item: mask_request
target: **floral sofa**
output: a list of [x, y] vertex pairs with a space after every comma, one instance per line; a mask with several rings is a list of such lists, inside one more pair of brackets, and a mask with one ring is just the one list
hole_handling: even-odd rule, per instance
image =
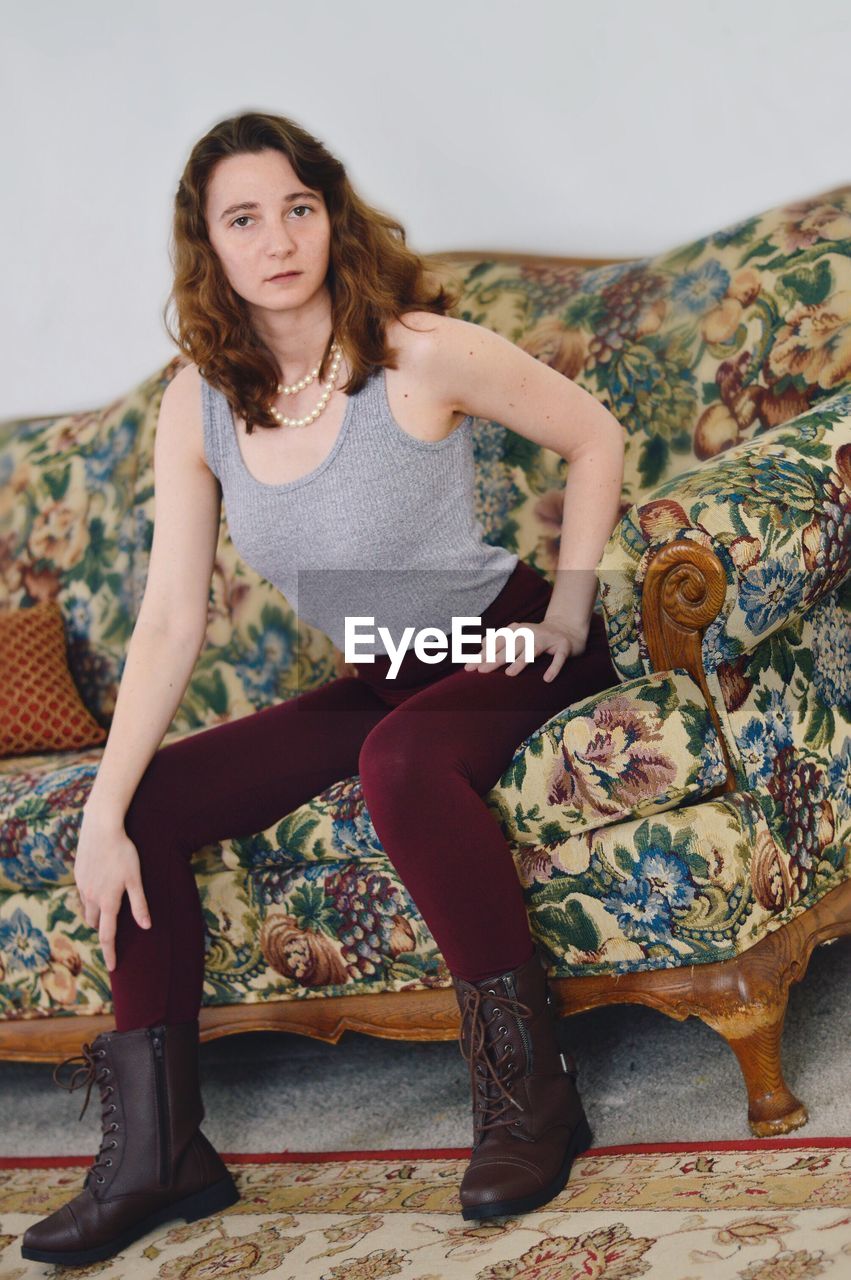
[[[784, 1082], [779, 1050], [789, 984], [803, 975], [812, 947], [851, 930], [851, 187], [842, 187], [755, 216], [659, 256], [605, 263], [479, 252], [444, 254], [438, 267], [464, 288], [456, 314], [497, 330], [604, 401], [624, 426], [627, 444], [621, 515], [598, 568], [599, 596], [619, 685], [564, 709], [519, 746], [487, 802], [512, 845], [534, 932], [544, 946], [565, 1013], [615, 1000], [643, 1001], [677, 1018], [700, 1016], [724, 1036], [741, 1062], [753, 1132], [781, 1133], [806, 1121], [806, 1110]], [[208, 929], [202, 1035], [278, 1026], [335, 1040], [348, 1028], [407, 1038], [449, 1038], [457, 1026], [446, 965], [375, 835], [356, 776], [344, 779], [262, 832], [197, 850], [195, 865]], [[177, 357], [125, 396], [97, 411], [0, 423], [0, 607], [23, 608], [51, 598], [63, 609], [71, 674], [89, 711], [107, 728], [143, 587], [152, 535], [152, 445], [162, 391], [181, 364]], [[83, 922], [72, 871], [77, 828], [103, 746], [0, 759], [0, 1058], [55, 1059], [110, 1022], [110, 989], [96, 934]], [[343, 658], [326, 637], [299, 622], [280, 593], [239, 561], [223, 515], [204, 647], [165, 742], [251, 712], [342, 674]], [[566, 462], [494, 422], [480, 421], [475, 434], [478, 514], [487, 535], [551, 577], [557, 562]]]

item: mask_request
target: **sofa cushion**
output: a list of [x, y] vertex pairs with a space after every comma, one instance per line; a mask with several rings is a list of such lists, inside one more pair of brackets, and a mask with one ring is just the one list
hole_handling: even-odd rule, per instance
[[103, 743], [108, 735], [85, 708], [68, 669], [63, 615], [56, 601], [48, 600], [27, 608], [0, 612], [0, 756], [18, 756], [43, 751], [72, 749]]
[[488, 800], [508, 836], [521, 844], [534, 840], [551, 850], [571, 836], [634, 818], [659, 813], [699, 799], [724, 783], [727, 771], [719, 739], [701, 691], [688, 672], [678, 668], [640, 678], [584, 698], [548, 720], [520, 746]]
[[[716, 734], [699, 690], [687, 673], [677, 670], [637, 680], [617, 689], [590, 696], [552, 718], [521, 745], [489, 798], [508, 835], [524, 840], [533, 835], [557, 841], [638, 814], [658, 812], [704, 794], [724, 780], [725, 770]], [[69, 753], [62, 761], [52, 754], [18, 761], [18, 769], [0, 768], [0, 890], [33, 889], [73, 883], [73, 857], [84, 805], [96, 772], [100, 752]], [[347, 859], [383, 862], [387, 856], [371, 822], [358, 776], [339, 780], [262, 832], [222, 842], [221, 855], [224, 866], [270, 880], [289, 876], [302, 863], [338, 863]], [[171, 730], [164, 742], [188, 736]]]
[[[530, 841], [511, 842], [534, 933], [551, 957], [555, 976], [621, 973], [715, 962], [735, 956], [787, 921], [840, 881], [839, 873], [822, 874], [804, 899], [790, 905], [784, 898], [789, 869], [754, 796], [735, 792], [653, 817], [635, 818], [591, 832], [578, 832], [554, 847]], [[194, 862], [206, 927], [204, 1006], [448, 986], [450, 976], [429, 932], [387, 858], [292, 864], [257, 858], [249, 875], [222, 865], [222, 848], [214, 844], [198, 852]], [[0, 894], [0, 1019], [111, 1012], [110, 986], [96, 931], [83, 923], [76, 885], [57, 884], [47, 890]]]

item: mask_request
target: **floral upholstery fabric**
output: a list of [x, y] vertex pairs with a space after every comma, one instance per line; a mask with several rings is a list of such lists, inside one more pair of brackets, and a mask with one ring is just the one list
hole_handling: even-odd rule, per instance
[[[601, 563], [599, 600], [621, 684], [561, 712], [519, 747], [487, 800], [514, 850], [533, 930], [549, 950], [556, 974], [624, 972], [722, 960], [748, 948], [847, 876], [851, 804], [851, 589], [848, 584], [851, 408], [851, 186], [771, 211], [663, 255], [598, 268], [470, 257], [446, 265], [464, 289], [456, 315], [498, 330], [605, 401], [625, 427], [627, 446], [621, 516]], [[195, 863], [208, 930], [204, 1003], [222, 1004], [446, 985], [450, 979], [431, 937], [379, 845], [355, 777], [341, 781], [264, 832], [197, 851]], [[121, 399], [95, 412], [0, 423], [0, 608], [56, 599], [64, 612], [72, 674], [88, 708], [107, 727], [145, 581], [153, 528], [153, 440], [162, 392], [181, 364], [176, 358]], [[94, 749], [0, 760], [0, 1012], [5, 1019], [109, 1011], [109, 985], [96, 934], [82, 922], [72, 866], [80, 814], [101, 754]], [[207, 640], [164, 741], [249, 713], [337, 677], [344, 663], [329, 639], [296, 619], [283, 596], [241, 562], [229, 539], [224, 512], [210, 595]], [[709, 687], [739, 790], [714, 795], [725, 774], [720, 747], [697, 685], [684, 670], [653, 673], [641, 627], [641, 584], [652, 554], [679, 537], [711, 545], [728, 575], [726, 603], [702, 644]], [[551, 577], [557, 562], [566, 462], [494, 422], [476, 423], [477, 512], [487, 535]]]

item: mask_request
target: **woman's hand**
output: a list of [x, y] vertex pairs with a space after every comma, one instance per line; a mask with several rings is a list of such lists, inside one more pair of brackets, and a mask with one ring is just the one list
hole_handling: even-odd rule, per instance
[[150, 927], [150, 917], [142, 885], [140, 866], [137, 849], [124, 830], [123, 819], [84, 810], [74, 865], [74, 872], [85, 920], [89, 927], [98, 929], [100, 944], [108, 970], [112, 971], [116, 966], [115, 947], [116, 919], [126, 890], [133, 915], [140, 927]]
[[[567, 658], [582, 653], [586, 645], [590, 625], [582, 629], [566, 622], [561, 622], [555, 618], [545, 618], [540, 622], [510, 623], [506, 626], [513, 631], [527, 627], [534, 635], [534, 657], [547, 653], [553, 654], [553, 661], [542, 676], [545, 681], [551, 681], [557, 676]], [[467, 671], [476, 670], [485, 672], [493, 670], [504, 664], [507, 658], [507, 646], [505, 637], [497, 636], [494, 661], [486, 662], [481, 659], [468, 661], [463, 668]], [[527, 664], [524, 654], [523, 637], [515, 644], [516, 660], [506, 668], [505, 674], [513, 676], [519, 673]]]

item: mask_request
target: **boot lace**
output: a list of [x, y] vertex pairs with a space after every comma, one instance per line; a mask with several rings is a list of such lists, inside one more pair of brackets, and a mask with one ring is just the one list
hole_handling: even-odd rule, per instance
[[[106, 1151], [117, 1147], [118, 1143], [114, 1138], [107, 1143], [107, 1136], [118, 1131], [120, 1125], [114, 1120], [110, 1125], [106, 1125], [106, 1117], [117, 1110], [114, 1102], [107, 1106], [107, 1101], [114, 1090], [114, 1085], [105, 1083], [112, 1073], [109, 1067], [99, 1065], [101, 1060], [107, 1055], [104, 1048], [94, 1049], [92, 1045], [84, 1043], [80, 1054], [70, 1056], [58, 1064], [53, 1071], [53, 1078], [56, 1084], [70, 1092], [87, 1085], [86, 1096], [78, 1119], [81, 1119], [88, 1105], [93, 1084], [98, 1082], [101, 1098], [101, 1122], [103, 1130], [99, 1152], [86, 1174], [83, 1186], [87, 1186], [90, 1176], [96, 1177], [98, 1183], [103, 1183], [106, 1178], [96, 1170], [113, 1165], [111, 1157], [102, 1159]], [[68, 1083], [61, 1080], [58, 1075], [63, 1066], [82, 1059], [83, 1064], [74, 1070]]]
[[[534, 1014], [529, 1006], [511, 997], [488, 993], [484, 996], [475, 986], [465, 990], [462, 1011], [462, 1028], [469, 1027], [469, 1047], [465, 1048], [463, 1034], [461, 1044], [462, 1055], [469, 1065], [472, 1095], [476, 1104], [474, 1118], [474, 1143], [488, 1130], [517, 1123], [517, 1111], [524, 1115], [525, 1109], [510, 1091], [513, 1086], [513, 1064], [507, 1062], [514, 1052], [513, 1045], [488, 1044], [488, 1033], [495, 1019], [507, 1014], [530, 1019]], [[495, 1006], [490, 1015], [485, 1015], [482, 1006], [484, 999]], [[499, 1056], [491, 1056], [491, 1052], [499, 1048], [503, 1049]], [[495, 1093], [491, 1095], [488, 1082], [495, 1086]]]

